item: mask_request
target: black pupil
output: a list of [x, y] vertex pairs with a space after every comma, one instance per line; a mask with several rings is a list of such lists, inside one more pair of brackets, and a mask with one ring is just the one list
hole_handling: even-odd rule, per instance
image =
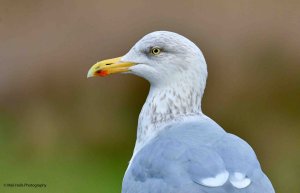
[[156, 54], [160, 51], [157, 49], [153, 49], [153, 53]]

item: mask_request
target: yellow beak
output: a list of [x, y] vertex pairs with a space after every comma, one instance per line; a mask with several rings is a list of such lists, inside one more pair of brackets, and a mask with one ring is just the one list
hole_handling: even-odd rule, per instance
[[125, 72], [129, 71], [129, 67], [133, 66], [136, 63], [130, 62], [124, 62], [120, 61], [121, 59], [121, 57], [117, 57], [119, 58], [116, 58], [105, 60], [98, 62], [91, 67], [88, 72], [87, 77], [87, 78], [97, 76], [106, 76], [110, 74]]

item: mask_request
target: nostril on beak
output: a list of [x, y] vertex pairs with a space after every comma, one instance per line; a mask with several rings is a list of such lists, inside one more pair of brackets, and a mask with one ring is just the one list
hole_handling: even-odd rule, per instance
[[108, 63], [105, 65], [111, 65], [113, 63]]

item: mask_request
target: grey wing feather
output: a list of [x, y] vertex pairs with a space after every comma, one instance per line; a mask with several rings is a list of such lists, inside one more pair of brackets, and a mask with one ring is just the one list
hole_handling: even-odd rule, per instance
[[[227, 133], [213, 121], [209, 119], [202, 123], [187, 123], [171, 127], [154, 139], [137, 153], [126, 173], [123, 180], [122, 193], [258, 193], [273, 193], [274, 191], [270, 182], [261, 170], [253, 150], [246, 142], [235, 136]], [[235, 188], [230, 180], [234, 177], [235, 172], [241, 173], [251, 180], [251, 184], [244, 188]], [[224, 182], [218, 182], [215, 186], [211, 186], [203, 180], [212, 178], [227, 170], [229, 175]]]
[[[209, 177], [213, 177], [217, 174], [223, 172], [225, 168], [223, 160], [214, 152], [204, 148], [202, 149], [193, 149], [187, 148], [186, 144], [175, 142], [170, 139], [161, 139], [155, 141], [148, 146], [141, 150], [132, 162], [130, 169], [126, 173], [123, 184], [123, 193], [160, 193], [175, 193], [184, 192], [188, 189], [195, 189], [194, 192], [198, 192], [202, 189], [198, 189], [202, 184], [201, 180]], [[202, 163], [209, 163], [205, 165]]]

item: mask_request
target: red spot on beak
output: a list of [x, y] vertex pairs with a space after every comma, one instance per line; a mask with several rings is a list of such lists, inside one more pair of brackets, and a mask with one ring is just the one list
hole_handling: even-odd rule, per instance
[[103, 70], [99, 70], [95, 72], [97, 73], [96, 74], [103, 77], [108, 75], [107, 71]]

